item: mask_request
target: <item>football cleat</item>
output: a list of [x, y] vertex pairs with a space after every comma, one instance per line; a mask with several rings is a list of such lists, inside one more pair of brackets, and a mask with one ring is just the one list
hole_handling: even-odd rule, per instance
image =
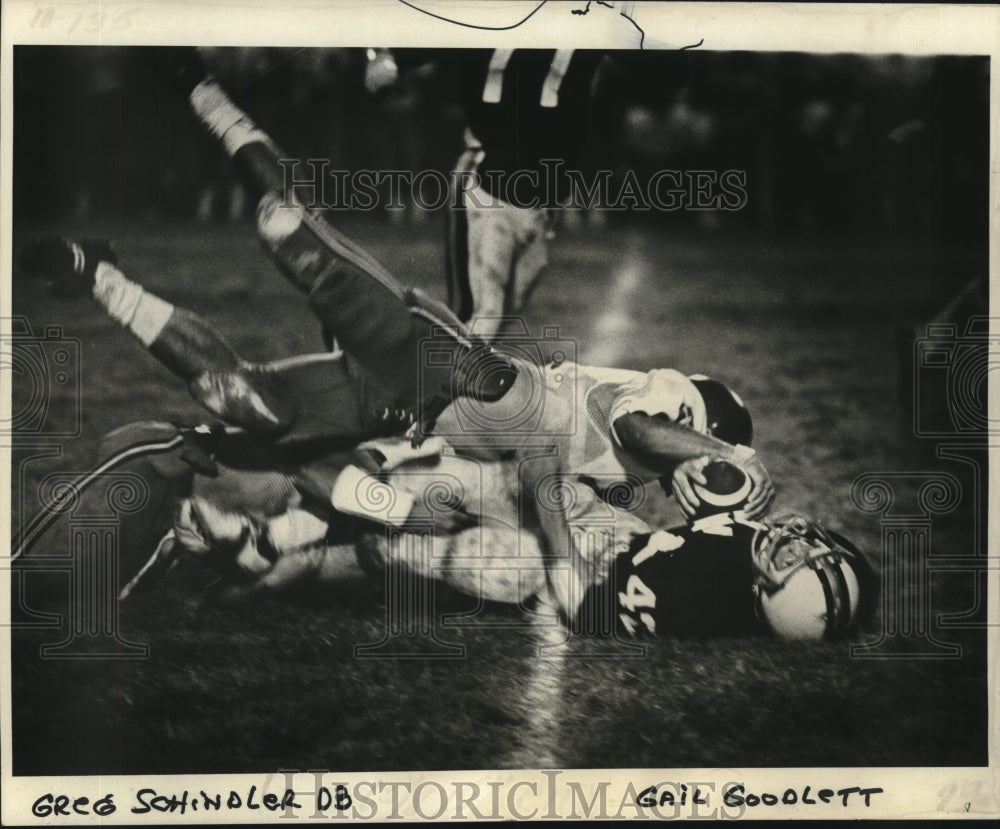
[[457, 360], [446, 364], [455, 368], [449, 371], [448, 387], [441, 390], [447, 398], [466, 397], [485, 403], [494, 402], [500, 399], [509, 391], [517, 376], [518, 370], [514, 362], [477, 335], [466, 336], [462, 323], [450, 308], [415, 288], [407, 289], [405, 300], [413, 312], [429, 322], [442, 332], [451, 331], [450, 337], [456, 344]]
[[501, 399], [509, 390], [518, 376], [518, 370], [514, 362], [491, 346], [484, 343], [481, 348], [463, 355], [458, 365], [455, 381], [455, 396], [467, 397], [479, 402], [490, 403]]
[[93, 289], [97, 265], [102, 261], [113, 265], [117, 264], [117, 256], [108, 240], [84, 239], [74, 242], [58, 237], [46, 237], [26, 244], [21, 250], [18, 259], [18, 267], [29, 276], [46, 280], [50, 283], [54, 294], [68, 298], [74, 298], [89, 295]]
[[755, 592], [758, 617], [773, 634], [782, 638], [811, 640], [834, 639], [850, 634], [867, 614], [873, 601], [875, 585], [870, 567], [859, 551], [845, 539], [827, 531], [819, 524], [799, 516], [793, 516], [763, 527], [753, 538], [752, 553], [755, 572]]
[[691, 375], [689, 378], [701, 395], [705, 405], [708, 434], [733, 445], [739, 444], [750, 447], [753, 437], [753, 428], [751, 416], [741, 398], [725, 384], [702, 375]]

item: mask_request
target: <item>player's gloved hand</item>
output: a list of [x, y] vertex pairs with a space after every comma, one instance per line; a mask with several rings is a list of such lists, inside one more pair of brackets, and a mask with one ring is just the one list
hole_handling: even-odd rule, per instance
[[31, 277], [43, 279], [49, 282], [55, 295], [67, 298], [81, 297], [91, 293], [94, 285], [96, 269], [101, 260], [110, 264], [117, 264], [117, 256], [108, 240], [84, 239], [75, 242], [52, 236], [32, 241], [23, 246], [18, 256], [17, 264], [22, 271]]
[[671, 477], [671, 488], [678, 506], [686, 518], [692, 518], [700, 504], [700, 500], [693, 488], [694, 483], [704, 486], [708, 483], [703, 473], [704, 467], [713, 460], [709, 455], [686, 460], [679, 464], [674, 470]]
[[769, 474], [757, 455], [751, 448], [743, 446], [737, 446], [737, 456], [730, 459], [737, 465], [741, 467], [750, 479], [752, 487], [744, 510], [747, 518], [754, 519], [765, 514], [774, 497], [775, 491]]

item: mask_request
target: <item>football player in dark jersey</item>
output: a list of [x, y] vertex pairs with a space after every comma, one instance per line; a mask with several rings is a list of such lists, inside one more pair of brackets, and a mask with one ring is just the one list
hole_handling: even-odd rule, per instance
[[854, 633], [870, 617], [877, 594], [875, 575], [865, 557], [847, 539], [800, 515], [761, 522], [750, 521], [740, 512], [712, 515], [685, 527], [634, 537], [630, 550], [616, 559], [608, 579], [588, 592], [575, 622], [578, 630], [592, 629], [604, 614], [614, 614], [613, 627], [620, 635], [658, 634], [677, 635], [738, 635], [763, 632], [790, 639], [833, 639]]
[[475, 330], [488, 339], [498, 335], [503, 317], [520, 313], [547, 264], [547, 242], [551, 211], [560, 207], [569, 194], [565, 170], [576, 169], [587, 126], [593, 80], [606, 54], [593, 50], [494, 49], [464, 51], [459, 67], [466, 118], [465, 149], [455, 168], [457, 194], [463, 209], [450, 210], [447, 268], [450, 304], [462, 320], [476, 319]]
[[474, 320], [472, 329], [489, 341], [499, 334], [504, 318], [521, 312], [547, 264], [547, 239], [551, 232], [550, 215], [565, 204], [572, 192], [571, 174], [578, 174], [592, 107], [592, 89], [600, 69], [610, 60], [634, 69], [636, 73], [654, 72], [668, 80], [677, 73], [677, 62], [685, 57], [679, 52], [650, 53], [638, 51], [642, 33], [626, 17], [621, 19], [631, 50], [557, 49], [450, 49], [370, 50], [366, 84], [372, 92], [394, 81], [396, 73], [434, 60], [445, 74], [458, 78], [466, 120], [465, 148], [453, 171], [446, 258], [450, 307], [463, 322]]

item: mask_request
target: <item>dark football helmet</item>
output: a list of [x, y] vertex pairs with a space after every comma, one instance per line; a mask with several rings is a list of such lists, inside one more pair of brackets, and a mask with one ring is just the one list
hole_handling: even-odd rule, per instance
[[723, 383], [699, 374], [689, 377], [701, 395], [705, 405], [707, 426], [709, 434], [731, 444], [751, 445], [753, 437], [753, 426], [751, 417], [745, 405], [739, 396]]

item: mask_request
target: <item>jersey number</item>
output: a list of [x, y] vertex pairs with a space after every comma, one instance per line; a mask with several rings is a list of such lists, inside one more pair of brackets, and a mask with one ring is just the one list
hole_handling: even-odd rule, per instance
[[633, 617], [636, 615], [649, 632], [655, 633], [655, 621], [652, 615], [643, 609], [654, 609], [656, 604], [656, 594], [634, 574], [629, 577], [626, 587], [626, 592], [618, 592], [619, 604], [627, 610], [629, 614], [621, 613], [620, 618], [630, 634], [635, 634], [636, 627]]
[[[653, 610], [656, 606], [656, 595], [637, 575], [631, 574], [628, 579], [625, 591], [617, 594], [619, 603], [628, 613], [623, 612], [619, 614], [620, 620], [628, 632], [634, 635], [637, 628], [635, 621], [636, 616], [650, 633], [656, 633], [654, 616], [646, 610]], [[632, 566], [636, 567], [654, 555], [679, 549], [685, 543], [682, 537], [667, 531], [658, 531], [650, 537], [647, 546], [633, 556]]]
[[[545, 108], [555, 108], [558, 104], [559, 90], [572, 56], [574, 50], [556, 50], [542, 86], [539, 104]], [[511, 49], [495, 49], [489, 64], [482, 96], [482, 100], [486, 103], [495, 104], [501, 102], [504, 74], [507, 66], [515, 50]]]

